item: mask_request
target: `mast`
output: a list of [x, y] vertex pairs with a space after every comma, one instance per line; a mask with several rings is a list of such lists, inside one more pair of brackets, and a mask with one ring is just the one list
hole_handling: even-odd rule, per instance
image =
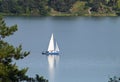
[[54, 38], [53, 33], [52, 33], [51, 37], [48, 48], [48, 51], [53, 51], [54, 49]]

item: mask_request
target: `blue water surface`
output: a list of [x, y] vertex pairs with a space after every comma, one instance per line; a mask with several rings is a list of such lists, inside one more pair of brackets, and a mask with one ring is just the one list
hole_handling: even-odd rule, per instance
[[[20, 44], [22, 44], [23, 50], [30, 51], [31, 53], [29, 56], [22, 60], [16, 61], [15, 61], [20, 68], [30, 67], [27, 73], [30, 76], [35, 76], [35, 74], [39, 74], [42, 75], [51, 82], [108, 82], [109, 78], [115, 76], [120, 76], [120, 17], [11, 17], [9, 16], [4, 18], [8, 26], [10, 26], [16, 24], [18, 25], [18, 30], [14, 35], [9, 37], [5, 40], [17, 47]], [[52, 33], [54, 33], [55, 40], [57, 41], [61, 52], [61, 55], [56, 57], [52, 56], [45, 56], [41, 54], [42, 51], [47, 50], [50, 38]]]

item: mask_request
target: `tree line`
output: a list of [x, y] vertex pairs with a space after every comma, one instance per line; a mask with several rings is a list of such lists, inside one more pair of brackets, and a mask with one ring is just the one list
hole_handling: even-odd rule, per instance
[[32, 15], [47, 15], [48, 11], [49, 13], [49, 8], [47, 6], [47, 0], [0, 0], [0, 12], [4, 13], [15, 14], [23, 14], [27, 15], [31, 14]]
[[83, 10], [89, 9], [90, 9], [91, 12], [96, 13], [113, 13], [113, 12], [118, 15], [119, 15], [120, 11], [120, 0], [0, 0], [0, 13], [12, 15], [12, 14], [15, 15], [39, 15], [43, 16], [50, 15], [51, 11], [51, 9], [53, 9], [58, 12], [61, 12], [70, 14], [73, 12], [69, 10], [75, 6], [73, 4], [77, 2], [77, 1], [82, 2], [83, 2], [86, 4], [79, 7], [84, 9], [81, 11], [79, 9], [78, 12], [85, 12]]

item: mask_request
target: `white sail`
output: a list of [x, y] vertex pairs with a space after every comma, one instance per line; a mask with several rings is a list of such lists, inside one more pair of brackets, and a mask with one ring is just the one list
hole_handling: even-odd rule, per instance
[[59, 51], [58, 52], [60, 51], [58, 45], [56, 41], [56, 46], [55, 51]]
[[51, 38], [49, 43], [48, 50], [49, 52], [54, 51], [54, 38], [52, 33]]

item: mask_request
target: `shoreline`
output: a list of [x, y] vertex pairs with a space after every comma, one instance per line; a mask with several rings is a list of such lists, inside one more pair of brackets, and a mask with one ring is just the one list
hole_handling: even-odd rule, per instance
[[43, 15], [38, 15], [24, 14], [13, 14], [9, 13], [11, 14], [7, 13], [0, 13], [1, 16], [29, 16], [27, 17], [32, 16], [39, 16], [43, 17], [52, 16], [69, 16], [67, 17], [72, 16], [84, 16], [88, 17], [86, 16], [90, 17], [94, 16], [92, 17], [96, 16], [100, 17], [98, 16], [104, 16], [102, 17], [107, 16], [119, 16], [116, 14], [102, 14], [98, 13], [92, 14], [85, 14], [81, 15], [75, 14], [68, 14], [70, 13], [66, 14], [65, 13], [55, 14], [50, 14], [45, 16]]

